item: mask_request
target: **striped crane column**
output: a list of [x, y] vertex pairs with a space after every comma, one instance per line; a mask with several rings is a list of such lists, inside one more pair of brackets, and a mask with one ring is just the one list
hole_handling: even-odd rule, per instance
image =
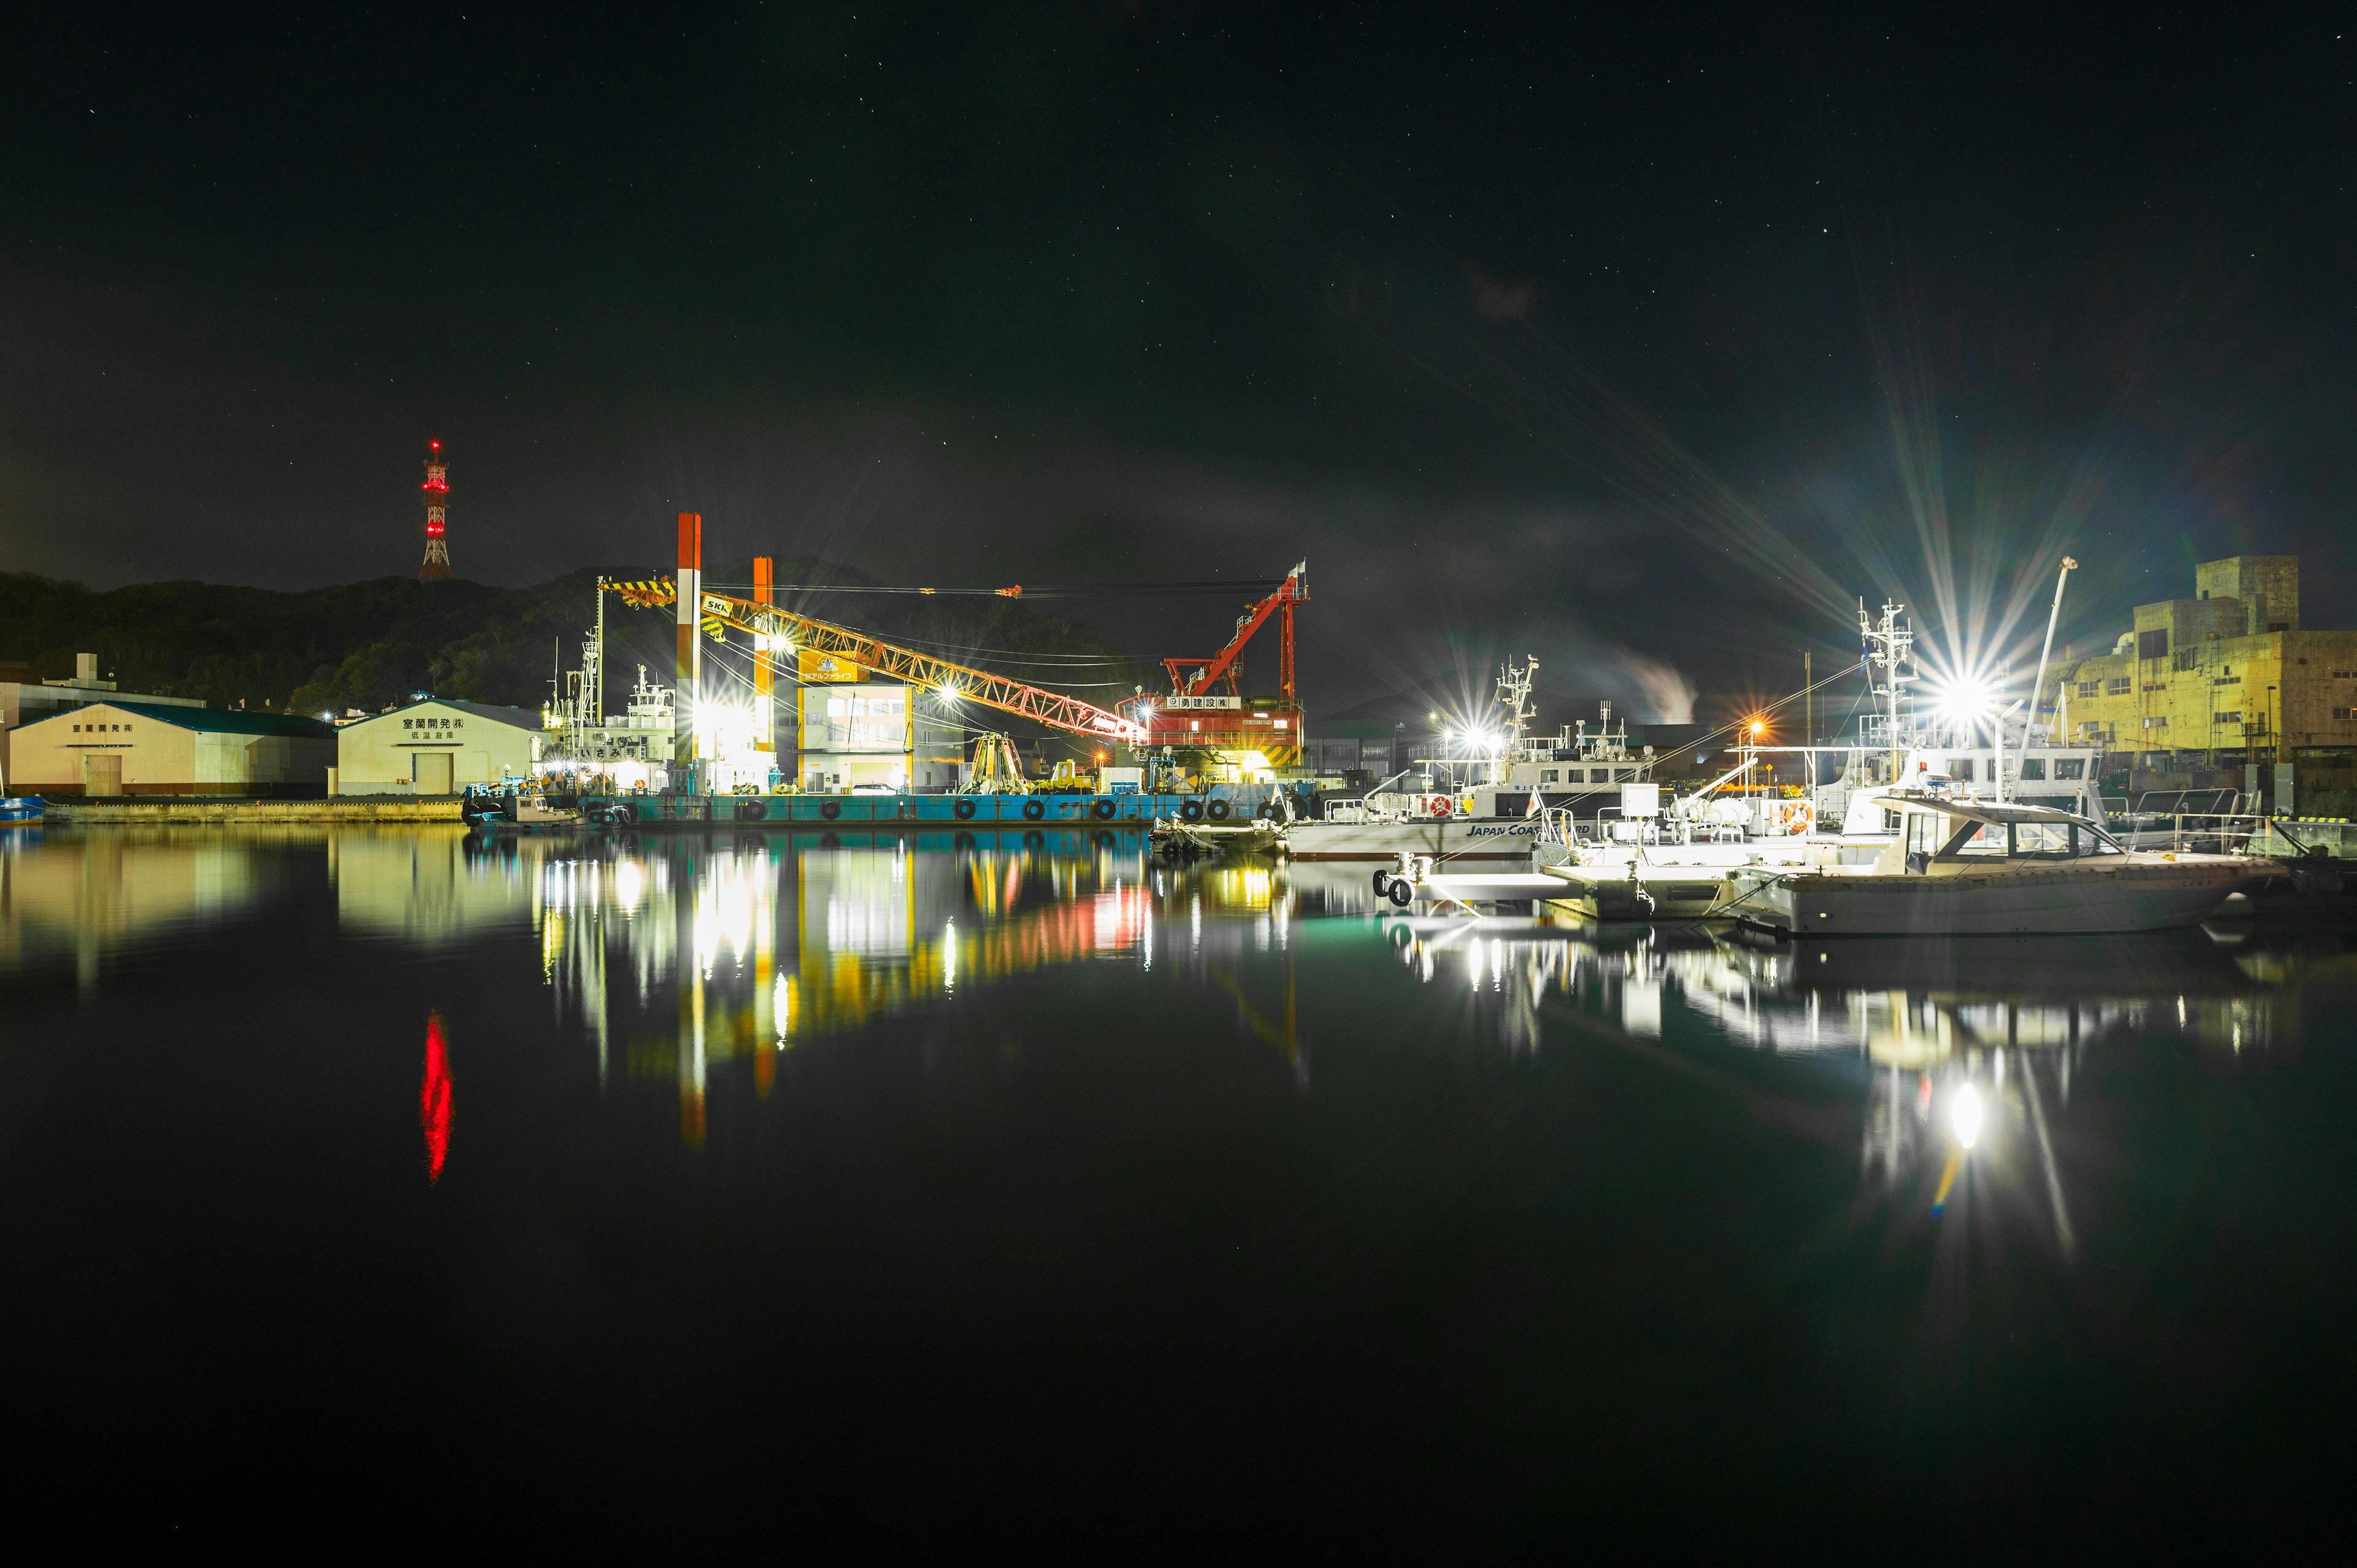
[[673, 757], [675, 790], [679, 786], [679, 775], [694, 773], [698, 757], [696, 728], [700, 705], [701, 648], [698, 634], [698, 611], [701, 595], [702, 517], [697, 512], [678, 513], [678, 560], [675, 583], [676, 685]]
[[[776, 753], [774, 735], [773, 666], [780, 650], [771, 646], [771, 639], [766, 633], [755, 637], [753, 720], [754, 748], [759, 753]], [[756, 605], [766, 607], [774, 605], [774, 575], [772, 557], [755, 557], [753, 564], [753, 597]]]

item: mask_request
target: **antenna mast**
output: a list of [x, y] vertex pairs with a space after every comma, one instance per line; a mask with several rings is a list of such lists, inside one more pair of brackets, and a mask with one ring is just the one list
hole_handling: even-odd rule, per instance
[[1900, 622], [1905, 606], [1886, 600], [1879, 621], [1868, 622], [1862, 598], [1857, 602], [1863, 667], [1882, 670], [1884, 683], [1876, 693], [1887, 698], [1887, 739], [1889, 749], [1889, 781], [1895, 785], [1902, 782], [1903, 740], [1900, 724], [1900, 706], [1904, 684], [1913, 677], [1902, 672], [1902, 667], [1910, 661], [1912, 638], [1911, 624]]

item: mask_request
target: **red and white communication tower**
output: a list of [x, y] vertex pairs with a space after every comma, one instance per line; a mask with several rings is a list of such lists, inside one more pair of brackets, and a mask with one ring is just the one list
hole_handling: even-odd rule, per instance
[[430, 441], [425, 462], [425, 555], [419, 576], [421, 582], [449, 580], [453, 575], [446, 542], [447, 466], [436, 441]]

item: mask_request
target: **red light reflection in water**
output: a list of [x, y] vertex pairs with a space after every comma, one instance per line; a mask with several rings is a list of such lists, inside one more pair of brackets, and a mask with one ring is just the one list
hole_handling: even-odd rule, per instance
[[420, 1125], [424, 1134], [428, 1183], [437, 1180], [445, 1163], [450, 1136], [452, 1115], [452, 1082], [442, 1021], [437, 1013], [428, 1015], [424, 1075], [420, 1094]]

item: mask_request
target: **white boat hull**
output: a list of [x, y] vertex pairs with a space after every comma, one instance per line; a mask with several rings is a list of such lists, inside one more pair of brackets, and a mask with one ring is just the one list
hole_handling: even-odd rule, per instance
[[1738, 875], [1745, 889], [1731, 912], [1750, 923], [1779, 927], [1800, 938], [2115, 933], [2195, 926], [2217, 911], [2228, 896], [2265, 879], [2266, 863], [2234, 859], [2124, 865], [2114, 868], [2013, 868], [1954, 875]]
[[1444, 819], [1358, 823], [1315, 821], [1294, 822], [1286, 831], [1287, 854], [1296, 860], [1394, 861], [1402, 853], [1433, 856], [1436, 861], [1510, 860], [1528, 865], [1541, 831], [1538, 819], [1486, 820], [1454, 817]]

